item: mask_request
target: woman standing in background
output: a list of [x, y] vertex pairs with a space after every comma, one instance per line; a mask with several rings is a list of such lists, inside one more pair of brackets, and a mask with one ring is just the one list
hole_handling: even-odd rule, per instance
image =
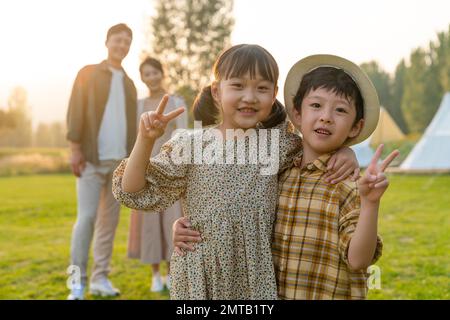
[[[131, 210], [130, 230], [128, 248], [128, 258], [140, 259], [145, 264], [151, 264], [152, 272], [152, 277], [151, 292], [159, 292], [163, 290], [164, 286], [160, 271], [160, 262], [167, 261], [168, 265], [167, 270], [169, 270], [169, 263], [173, 248], [171, 236], [172, 232], [172, 225], [175, 220], [182, 216], [182, 210], [180, 202], [178, 200], [174, 205], [165, 211], [159, 213], [153, 212], [153, 213], [137, 210]], [[164, 72], [161, 62], [148, 56], [141, 64], [139, 70], [140, 70], [141, 80], [145, 83], [149, 90], [149, 96], [138, 101], [137, 114], [137, 119], [138, 123], [142, 113], [155, 110], [159, 104], [163, 96], [167, 93], [163, 85], [164, 77]], [[172, 132], [176, 129], [183, 128], [187, 128], [187, 118], [186, 113], [176, 118], [176, 120], [169, 123], [164, 134], [156, 143], [153, 149], [152, 157], [159, 153], [162, 145], [171, 138]], [[167, 111], [171, 111], [176, 109], [181, 106], [185, 106], [183, 99], [171, 94], [167, 106]], [[170, 290], [170, 274], [168, 273], [166, 280], [166, 286]]]

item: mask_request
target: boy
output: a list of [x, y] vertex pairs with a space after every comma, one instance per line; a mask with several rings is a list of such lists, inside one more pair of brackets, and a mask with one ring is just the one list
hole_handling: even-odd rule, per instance
[[90, 285], [90, 293], [105, 296], [117, 296], [119, 292], [108, 279], [110, 259], [112, 255], [114, 238], [119, 219], [120, 206], [112, 194], [112, 174], [122, 158], [130, 154], [136, 135], [136, 116], [137, 94], [133, 81], [128, 77], [122, 67], [122, 61], [128, 54], [132, 39], [132, 30], [126, 24], [116, 24], [108, 30], [105, 44], [108, 50], [108, 56], [106, 60], [98, 64], [86, 66], [79, 71], [73, 87], [67, 114], [68, 139], [71, 147], [71, 165], [73, 174], [77, 177], [77, 220], [73, 230], [71, 246], [71, 265], [68, 270], [71, 274], [71, 292], [68, 297], [69, 300], [83, 300], [87, 280], [87, 267], [90, 247], [94, 233], [94, 265]]
[[361, 69], [350, 61], [332, 55], [314, 55], [301, 60], [290, 69], [285, 85], [285, 103], [293, 123], [303, 136], [303, 151], [295, 160], [293, 166], [281, 175], [279, 181], [279, 200], [273, 238], [272, 249], [278, 288], [278, 294], [281, 299], [365, 299], [367, 292], [367, 268], [381, 256], [382, 243], [377, 234], [377, 216], [381, 197], [389, 184], [383, 172], [399, 151], [392, 152], [382, 164], [377, 164], [383, 147], [379, 147], [364, 175], [358, 182], [346, 180], [334, 185], [328, 183], [323, 179], [329, 159], [333, 152], [344, 145], [351, 145], [365, 140], [374, 130], [378, 121], [379, 105], [376, 92], [371, 82]]

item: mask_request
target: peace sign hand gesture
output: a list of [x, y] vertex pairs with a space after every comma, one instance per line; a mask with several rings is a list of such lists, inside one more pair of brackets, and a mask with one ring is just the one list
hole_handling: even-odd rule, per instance
[[170, 95], [164, 95], [156, 110], [143, 113], [140, 118], [139, 129], [139, 133], [142, 137], [146, 139], [155, 140], [163, 135], [168, 122], [174, 119], [184, 112], [184, 108], [182, 107], [177, 108], [177, 109], [166, 114], [163, 114], [167, 104]]
[[389, 165], [399, 154], [398, 150], [393, 151], [379, 166], [378, 162], [379, 162], [384, 145], [382, 144], [378, 146], [378, 147], [369, 165], [362, 178], [358, 182], [360, 195], [362, 198], [371, 202], [375, 202], [379, 201], [381, 197], [387, 188], [389, 184], [388, 180], [384, 172]]

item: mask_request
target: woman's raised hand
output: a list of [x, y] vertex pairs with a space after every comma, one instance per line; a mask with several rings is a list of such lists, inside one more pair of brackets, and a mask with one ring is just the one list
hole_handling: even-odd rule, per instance
[[163, 114], [167, 104], [170, 95], [164, 95], [156, 110], [143, 113], [140, 118], [139, 129], [139, 133], [143, 138], [155, 140], [163, 135], [165, 129], [169, 121], [174, 119], [184, 112], [184, 107], [180, 107], [175, 110], [170, 112], [166, 114]]

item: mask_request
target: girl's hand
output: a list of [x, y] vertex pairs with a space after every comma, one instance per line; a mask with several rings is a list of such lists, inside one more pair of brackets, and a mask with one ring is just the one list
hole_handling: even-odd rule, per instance
[[172, 238], [174, 246], [174, 250], [179, 256], [183, 256], [185, 254], [185, 250], [191, 251], [195, 251], [194, 246], [190, 243], [195, 242], [201, 242], [200, 232], [196, 231], [190, 229], [191, 225], [190, 220], [186, 217], [182, 217], [174, 221], [172, 228]]
[[340, 149], [329, 159], [327, 167], [327, 172], [324, 177], [327, 183], [335, 184], [346, 179], [352, 174], [352, 181], [356, 181], [359, 177], [360, 170], [358, 161], [354, 152], [350, 147], [344, 147]]
[[360, 195], [362, 200], [366, 200], [370, 202], [375, 202], [379, 201], [381, 197], [387, 188], [389, 184], [388, 180], [384, 173], [385, 170], [389, 165], [399, 154], [398, 150], [393, 151], [380, 165], [378, 163], [380, 159], [383, 148], [383, 143], [377, 149], [368, 167], [363, 176], [359, 181], [359, 189]]
[[174, 119], [184, 112], [184, 108], [182, 107], [175, 109], [177, 110], [172, 111], [167, 114], [163, 114], [167, 104], [170, 95], [164, 95], [156, 110], [143, 113], [140, 118], [139, 129], [139, 134], [142, 138], [154, 140], [162, 136], [166, 127], [168, 122]]

